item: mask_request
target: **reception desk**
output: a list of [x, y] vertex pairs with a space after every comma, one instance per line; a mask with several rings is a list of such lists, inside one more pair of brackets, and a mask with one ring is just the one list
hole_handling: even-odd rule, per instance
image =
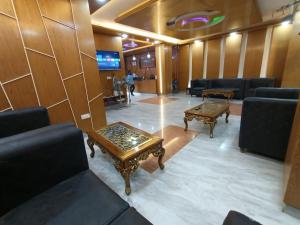
[[153, 79], [155, 80], [135, 80], [135, 87], [136, 87], [135, 91], [141, 93], [150, 93], [157, 94], [157, 80]]

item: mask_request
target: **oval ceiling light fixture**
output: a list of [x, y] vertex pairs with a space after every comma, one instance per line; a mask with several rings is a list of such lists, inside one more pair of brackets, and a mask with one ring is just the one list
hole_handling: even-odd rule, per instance
[[107, 1], [105, 0], [97, 0], [97, 2], [101, 3], [105, 3]]
[[127, 34], [123, 34], [121, 35], [122, 39], [127, 39], [128, 37], [128, 35]]
[[200, 11], [189, 13], [188, 13], [181, 15], [172, 18], [167, 21], [167, 27], [174, 30], [179, 31], [192, 31], [201, 30], [218, 24], [222, 22], [225, 18], [225, 16], [221, 15], [217, 15], [221, 13], [219, 12], [221, 11], [214, 10], [208, 10], [204, 11]]

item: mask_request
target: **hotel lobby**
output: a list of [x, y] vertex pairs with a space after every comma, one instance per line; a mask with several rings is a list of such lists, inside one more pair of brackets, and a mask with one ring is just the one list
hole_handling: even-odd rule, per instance
[[175, 225], [300, 225], [300, 74], [300, 0], [294, 0], [110, 0], [0, 0], [0, 39], [1, 43], [0, 72], [0, 225]]

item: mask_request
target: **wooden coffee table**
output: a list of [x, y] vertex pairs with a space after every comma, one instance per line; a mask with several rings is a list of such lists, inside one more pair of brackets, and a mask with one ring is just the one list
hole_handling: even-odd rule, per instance
[[227, 124], [228, 123], [228, 119], [230, 112], [230, 108], [229, 110], [230, 104], [227, 102], [205, 102], [184, 112], [185, 114], [184, 120], [185, 124], [185, 131], [187, 131], [188, 127], [188, 121], [193, 121], [191, 120], [195, 119], [199, 121], [203, 121], [204, 123], [209, 125], [210, 138], [213, 138], [213, 132], [215, 125], [217, 122], [217, 118], [221, 116], [226, 112], [226, 116], [225, 120]]
[[95, 153], [94, 145], [96, 145], [101, 149], [103, 153], [109, 153], [113, 159], [115, 168], [119, 171], [124, 179], [125, 183], [125, 191], [128, 196], [131, 192], [130, 181], [130, 176], [139, 166], [141, 161], [147, 159], [150, 154], [158, 158], [158, 162], [160, 169], [165, 169], [162, 160], [165, 153], [165, 150], [162, 145], [163, 140], [159, 137], [155, 136], [131, 126], [125, 123], [121, 122], [117, 122], [102, 128], [96, 131], [92, 131], [88, 132], [88, 136], [87, 143], [91, 150], [90, 156], [93, 158]]
[[209, 97], [211, 95], [221, 95], [225, 97], [228, 101], [234, 97], [234, 90], [230, 89], [206, 89], [202, 91], [202, 96], [204, 101], [205, 96], [206, 98]]

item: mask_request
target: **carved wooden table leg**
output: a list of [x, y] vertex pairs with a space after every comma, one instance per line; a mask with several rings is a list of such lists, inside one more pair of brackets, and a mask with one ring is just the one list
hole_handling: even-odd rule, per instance
[[165, 154], [165, 150], [163, 147], [158, 150], [159, 151], [153, 152], [153, 156], [158, 157], [158, 163], [161, 170], [165, 169], [164, 168], [164, 165], [162, 161], [163, 158]]
[[185, 131], [187, 131], [188, 127], [188, 120], [185, 116], [184, 119], [185, 127]]
[[94, 144], [95, 146], [95, 141], [89, 136], [88, 135], [87, 143], [91, 151], [90, 156], [92, 159], [94, 157], [95, 153]]
[[125, 169], [123, 173], [122, 174], [123, 177], [125, 182], [125, 193], [128, 195], [130, 195], [131, 191], [130, 179], [131, 171], [129, 169]]
[[213, 135], [214, 128], [216, 123], [216, 121], [209, 121], [211, 122], [207, 122], [209, 126], [210, 131], [209, 129], [210, 134], [210, 138], [211, 138], [215, 137]]
[[230, 114], [230, 110], [229, 110], [227, 111], [226, 112], [226, 119], [225, 120], [227, 124], [228, 122], [228, 118]]

